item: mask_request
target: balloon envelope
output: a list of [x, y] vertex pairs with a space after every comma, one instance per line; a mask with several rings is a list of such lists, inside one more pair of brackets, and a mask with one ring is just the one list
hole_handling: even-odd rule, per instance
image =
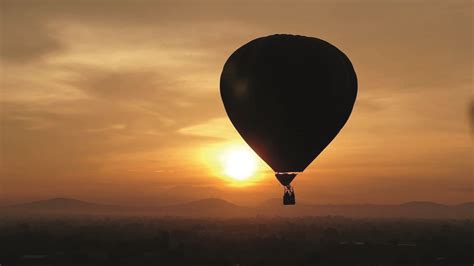
[[357, 78], [351, 63], [345, 54], [329, 43], [316, 38], [290, 35], [273, 35], [256, 39], [242, 46], [231, 55], [224, 66], [220, 82], [220, 92], [227, 114], [240, 135], [275, 172], [302, 172], [323, 150], [334, 138], [345, 124], [351, 113], [357, 92]]

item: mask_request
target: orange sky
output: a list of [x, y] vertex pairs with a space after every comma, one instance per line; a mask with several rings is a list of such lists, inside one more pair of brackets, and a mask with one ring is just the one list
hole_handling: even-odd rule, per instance
[[455, 203], [474, 200], [472, 169], [472, 144], [469, 111], [472, 96], [473, 74], [472, 1], [198, 1], [47, 1], [1, 1], [1, 15], [0, 204], [60, 196], [110, 203], [153, 204], [175, 186], [217, 189], [234, 201], [242, 201], [241, 194], [254, 201], [281, 197], [282, 191], [268, 167], [263, 166], [247, 186], [233, 186], [219, 171], [218, 154], [231, 145], [244, 145], [225, 114], [219, 93], [219, 77], [225, 60], [237, 48], [256, 37], [277, 33], [290, 33], [317, 37], [329, 41], [347, 54], [353, 63], [359, 79], [359, 93], [351, 118], [336, 139], [294, 182], [299, 200], [318, 203], [396, 203], [414, 200], [427, 200], [445, 203]]

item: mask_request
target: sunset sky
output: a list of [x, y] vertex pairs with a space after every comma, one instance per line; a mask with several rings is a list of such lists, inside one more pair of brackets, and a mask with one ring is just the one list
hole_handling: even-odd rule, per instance
[[318, 158], [293, 183], [300, 201], [318, 203], [398, 203], [415, 200], [426, 200], [452, 204], [474, 200], [472, 168], [472, 140], [474, 129], [470, 115], [473, 85], [473, 1], [274, 1], [124, 1], [120, 0], [82, 1], [1, 1], [0, 188], [0, 205], [56, 197], [70, 197], [97, 202], [127, 204], [154, 204], [175, 187], [218, 190], [235, 202], [247, 204], [243, 198], [258, 201], [281, 197], [282, 191], [270, 168], [258, 160], [251, 177], [243, 181], [232, 179], [226, 172], [229, 153], [248, 149], [227, 117], [219, 93], [219, 80], [224, 62], [233, 51], [254, 38], [277, 33], [287, 33], [318, 37], [328, 41], [346, 53], [353, 63], [359, 82], [359, 93], [352, 115], [343, 130]]

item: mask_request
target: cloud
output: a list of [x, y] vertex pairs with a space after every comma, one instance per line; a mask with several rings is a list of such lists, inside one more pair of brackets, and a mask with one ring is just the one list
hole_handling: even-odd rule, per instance
[[[296, 5], [289, 1], [283, 1], [269, 7], [267, 2], [253, 3], [244, 1], [239, 4], [212, 1], [171, 3], [167, 1], [99, 1], [94, 4], [82, 1], [16, 1], [4, 1], [2, 36], [7, 36], [2, 55], [10, 62], [27, 62], [74, 50], [81, 46], [82, 60], [103, 59], [106, 55], [122, 58], [129, 64], [127, 54], [137, 55], [142, 50], [149, 63], [162, 60], [169, 69], [183, 65], [198, 64], [200, 68], [209, 67], [210, 61], [222, 64], [228, 54], [244, 43], [258, 36], [281, 32], [310, 35], [329, 40], [349, 55], [358, 73], [361, 88], [373, 90], [412, 90], [416, 88], [444, 89], [472, 82], [472, 7], [472, 1], [439, 2], [435, 5], [425, 1], [418, 1], [410, 4], [393, 2], [375, 3], [348, 2], [343, 4], [335, 2], [302, 3]], [[158, 58], [146, 54], [150, 52], [163, 55]], [[210, 70], [217, 74], [219, 69], [212, 66]], [[171, 54], [168, 59], [162, 54]], [[127, 52], [117, 54], [121, 49]]]
[[226, 117], [222, 118], [215, 118], [200, 124], [190, 126], [179, 129], [178, 132], [181, 134], [213, 139], [222, 141], [223, 140], [228, 140], [235, 139], [238, 133], [231, 125], [230, 120]]
[[84, 91], [90, 95], [98, 97], [112, 101], [117, 100], [127, 100], [125, 101], [141, 100], [148, 101], [155, 100], [163, 95], [163, 90], [169, 90], [173, 83], [170, 81], [163, 78], [160, 78], [158, 74], [150, 71], [130, 70], [121, 70], [117, 71], [105, 69], [82, 69], [77, 71], [78, 79], [71, 82], [72, 85]]
[[[43, 58], [48, 55], [60, 51], [64, 48], [58, 40], [48, 35], [49, 30], [44, 25], [31, 23], [20, 22], [10, 25], [8, 24], [2, 28], [2, 36], [1, 55], [3, 59], [10, 63], [25, 63], [37, 60]], [[27, 22], [27, 18], [24, 18]]]
[[2, 18], [1, 23], [1, 32], [2, 40], [0, 57], [8, 63], [25, 63], [37, 60], [49, 54], [60, 51], [63, 47], [58, 39], [50, 34], [50, 30], [44, 20], [34, 12], [31, 12], [33, 7], [31, 6], [32, 2], [28, 3], [21, 3], [10, 1], [2, 1], [1, 6], [2, 9], [1, 14]]
[[[177, 132], [180, 128], [193, 125], [220, 115], [218, 111], [218, 95], [213, 96], [198, 90], [189, 92], [180, 87], [185, 85], [172, 79], [160, 80], [160, 75], [155, 72], [135, 70], [113, 70], [94, 67], [67, 68], [67, 72], [58, 83], [58, 90], [71, 90], [85, 92], [78, 98], [56, 98], [52, 101], [33, 101], [29, 98], [7, 96], [2, 103], [2, 132], [3, 174], [5, 183], [18, 182], [33, 175], [46, 181], [58, 178], [67, 180], [70, 172], [77, 176], [88, 176], [92, 179], [109, 174], [116, 161], [121, 161], [128, 156], [128, 162], [144, 160], [148, 157], [168, 154], [168, 158], [172, 158], [178, 151], [169, 154], [169, 151], [198, 141], [196, 137], [183, 135]], [[165, 166], [154, 163], [152, 168]]]

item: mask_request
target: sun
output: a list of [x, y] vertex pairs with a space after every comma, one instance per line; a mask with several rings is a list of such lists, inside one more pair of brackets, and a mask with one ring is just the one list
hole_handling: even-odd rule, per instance
[[227, 142], [218, 143], [201, 147], [199, 155], [199, 159], [207, 166], [211, 175], [223, 179], [228, 186], [235, 187], [246, 187], [256, 185], [267, 176], [268, 167], [262, 159], [246, 144], [238, 141], [229, 141]]
[[238, 181], [243, 181], [248, 179], [255, 174], [257, 164], [255, 156], [252, 152], [247, 149], [243, 148], [233, 148], [225, 152], [223, 158], [223, 166], [225, 175], [226, 175]]

